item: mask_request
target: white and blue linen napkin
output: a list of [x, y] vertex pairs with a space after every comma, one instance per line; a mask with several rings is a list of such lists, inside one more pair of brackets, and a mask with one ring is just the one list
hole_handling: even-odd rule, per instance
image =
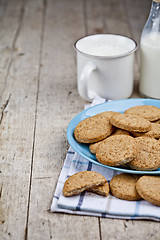
[[[82, 192], [81, 194], [70, 197], [64, 197], [62, 192], [64, 183], [68, 177], [78, 172], [87, 170], [90, 171], [95, 171], [103, 175], [107, 179], [108, 183], [115, 175], [120, 173], [120, 172], [109, 169], [102, 167], [90, 162], [82, 157], [77, 153], [70, 147], [67, 153], [58, 181], [51, 205], [51, 212], [60, 212], [73, 214], [95, 216], [109, 218], [132, 219], [147, 219], [151, 220], [160, 221], [160, 207], [155, 206], [144, 200], [136, 201], [127, 201], [116, 198], [110, 194], [107, 197], [98, 195], [94, 193], [88, 192]], [[92, 106], [103, 102], [104, 100], [100, 99], [96, 99], [93, 103], [92, 101]], [[87, 107], [91, 106], [90, 104]]]

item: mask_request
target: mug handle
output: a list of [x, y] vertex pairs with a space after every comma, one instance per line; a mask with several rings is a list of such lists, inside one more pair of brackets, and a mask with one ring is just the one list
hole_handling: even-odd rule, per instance
[[81, 90], [82, 93], [83, 91], [85, 95], [88, 100], [91, 101], [97, 96], [97, 93], [90, 89], [89, 90], [89, 85], [88, 83], [90, 76], [93, 71], [97, 70], [97, 67], [93, 62], [89, 61], [85, 66], [82, 71], [80, 77], [80, 82], [83, 84], [80, 84]]

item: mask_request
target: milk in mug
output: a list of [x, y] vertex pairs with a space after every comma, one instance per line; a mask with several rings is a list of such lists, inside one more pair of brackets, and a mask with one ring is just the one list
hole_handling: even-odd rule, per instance
[[141, 63], [140, 88], [140, 92], [147, 97], [156, 98], [160, 99], [160, 33], [149, 33], [142, 37], [141, 42]]
[[126, 53], [126, 49], [122, 47], [110, 43], [110, 44], [93, 46], [89, 47], [84, 50], [85, 53], [88, 54], [96, 56], [103, 56], [101, 57], [106, 56], [104, 57], [116, 56], [121, 55]]
[[99, 97], [112, 100], [128, 98], [132, 94], [133, 88], [133, 75], [134, 53], [137, 49], [137, 45], [135, 41], [127, 37], [119, 35], [109, 34], [96, 34], [94, 35], [86, 36], [76, 41], [74, 46], [77, 52], [77, 79], [78, 91], [81, 97], [91, 102], [94, 98]]

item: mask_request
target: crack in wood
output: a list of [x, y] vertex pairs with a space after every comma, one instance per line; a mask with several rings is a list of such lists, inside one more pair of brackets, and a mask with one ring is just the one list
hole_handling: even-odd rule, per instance
[[54, 239], [52, 238], [51, 225], [50, 220], [48, 220], [49, 231], [50, 239]]
[[1, 106], [1, 111], [0, 124], [2, 123], [3, 118], [5, 109], [6, 109], [8, 105], [10, 100], [11, 94], [10, 94], [8, 98], [5, 103], [6, 104], [3, 104], [2, 108]]
[[99, 229], [99, 239], [102, 240], [101, 225], [100, 217], [98, 217], [98, 221]]
[[0, 198], [1, 200], [3, 186], [3, 182], [0, 189]]
[[128, 229], [127, 222], [125, 219], [123, 223], [124, 225], [124, 231], [126, 231], [127, 227]]
[[43, 0], [43, 10], [42, 21], [41, 38], [40, 46], [39, 59], [39, 68], [38, 72], [37, 89], [36, 103], [35, 114], [35, 120], [33, 136], [33, 140], [32, 155], [31, 165], [30, 172], [29, 192], [28, 197], [28, 201], [27, 214], [26, 221], [25, 234], [24, 239], [27, 240], [28, 238], [28, 229], [29, 215], [30, 207], [31, 189], [32, 181], [33, 163], [34, 156], [35, 140], [36, 128], [37, 112], [38, 100], [39, 90], [39, 86], [40, 76], [42, 64], [41, 65], [42, 57], [43, 44], [44, 36], [44, 32], [46, 16], [47, 4], [47, 0]]
[[[5, 222], [5, 218], [3, 209], [1, 203], [0, 206], [0, 221], [3, 225]], [[0, 200], [2, 196], [3, 183], [2, 181], [0, 191]]]
[[36, 179], [40, 180], [43, 179], [41, 180], [46, 179], [50, 179], [54, 177], [36, 177], [38, 178], [33, 178]]

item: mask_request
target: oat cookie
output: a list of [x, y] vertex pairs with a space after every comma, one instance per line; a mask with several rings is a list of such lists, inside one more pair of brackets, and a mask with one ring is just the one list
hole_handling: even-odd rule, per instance
[[151, 203], [155, 205], [160, 206], [160, 176], [144, 176], [140, 177], [136, 184], [136, 187], [137, 191], [142, 198]]
[[104, 140], [94, 143], [90, 144], [89, 148], [92, 153], [95, 154], [96, 154], [96, 151], [98, 147], [101, 143], [105, 141], [106, 137]]
[[136, 142], [137, 155], [136, 155], [135, 159], [128, 163], [128, 166], [132, 168], [133, 169], [138, 170], [149, 171], [158, 169], [160, 166], [160, 146], [159, 141], [155, 140], [157, 139], [146, 137], [137, 137], [139, 138], [135, 138]]
[[156, 107], [157, 106], [147, 105], [143, 105], [141, 106], [135, 106], [130, 108], [125, 111], [125, 113], [130, 114], [138, 115], [149, 120], [150, 121], [154, 121], [160, 119], [160, 108]]
[[[95, 154], [96, 154], [96, 151], [99, 145], [100, 144], [104, 141], [105, 141], [105, 139], [96, 143], [94, 143], [90, 144], [89, 148], [92, 153]], [[129, 135], [131, 134], [127, 131], [120, 129], [116, 128], [112, 134], [111, 135], [111, 136], [116, 135]]]
[[116, 113], [118, 114], [114, 114], [110, 119], [111, 124], [116, 127], [122, 129], [132, 132], [146, 132], [150, 130], [151, 128], [151, 124], [149, 120], [143, 118], [136, 115], [130, 114]]
[[105, 141], [99, 145], [96, 151], [96, 157], [99, 162], [105, 165], [112, 166], [117, 166], [128, 163], [136, 157], [135, 143], [135, 139], [134, 138], [130, 136], [120, 135], [114, 135], [116, 136], [111, 136], [105, 139]]
[[112, 136], [115, 135], [129, 135], [131, 134], [127, 131], [122, 129], [115, 128], [114, 133], [113, 131]]
[[145, 137], [145, 136], [154, 138], [159, 139], [160, 137], [160, 124], [158, 123], [151, 123], [151, 130], [145, 133], [138, 133], [136, 132], [131, 134], [135, 137], [137, 137], [141, 136]]
[[91, 117], [87, 118], [80, 122], [76, 127], [74, 131], [74, 134], [75, 138], [78, 142], [85, 143], [92, 143], [100, 141], [104, 139], [112, 133], [113, 129], [113, 127], [110, 122], [110, 117], [115, 113], [113, 112], [104, 112]]
[[103, 112], [96, 115], [103, 115], [104, 117], [111, 118], [112, 115], [117, 114], [117, 112], [111, 111], [107, 111]]
[[107, 181], [104, 176], [96, 172], [90, 171], [81, 171], [83, 172], [79, 172], [71, 176], [66, 180], [64, 184], [63, 191], [64, 196], [70, 196], [78, 194], [87, 189], [90, 188], [97, 186], [102, 185]]
[[125, 200], [133, 201], [140, 200], [141, 198], [136, 189], [136, 183], [140, 176], [136, 175], [122, 173], [122, 174], [117, 175], [112, 178], [110, 182], [110, 189], [112, 194], [117, 198], [119, 198]]
[[90, 188], [85, 191], [88, 191], [93, 192], [103, 196], [108, 196], [109, 192], [109, 186], [108, 182], [105, 182], [104, 185], [102, 185]]

